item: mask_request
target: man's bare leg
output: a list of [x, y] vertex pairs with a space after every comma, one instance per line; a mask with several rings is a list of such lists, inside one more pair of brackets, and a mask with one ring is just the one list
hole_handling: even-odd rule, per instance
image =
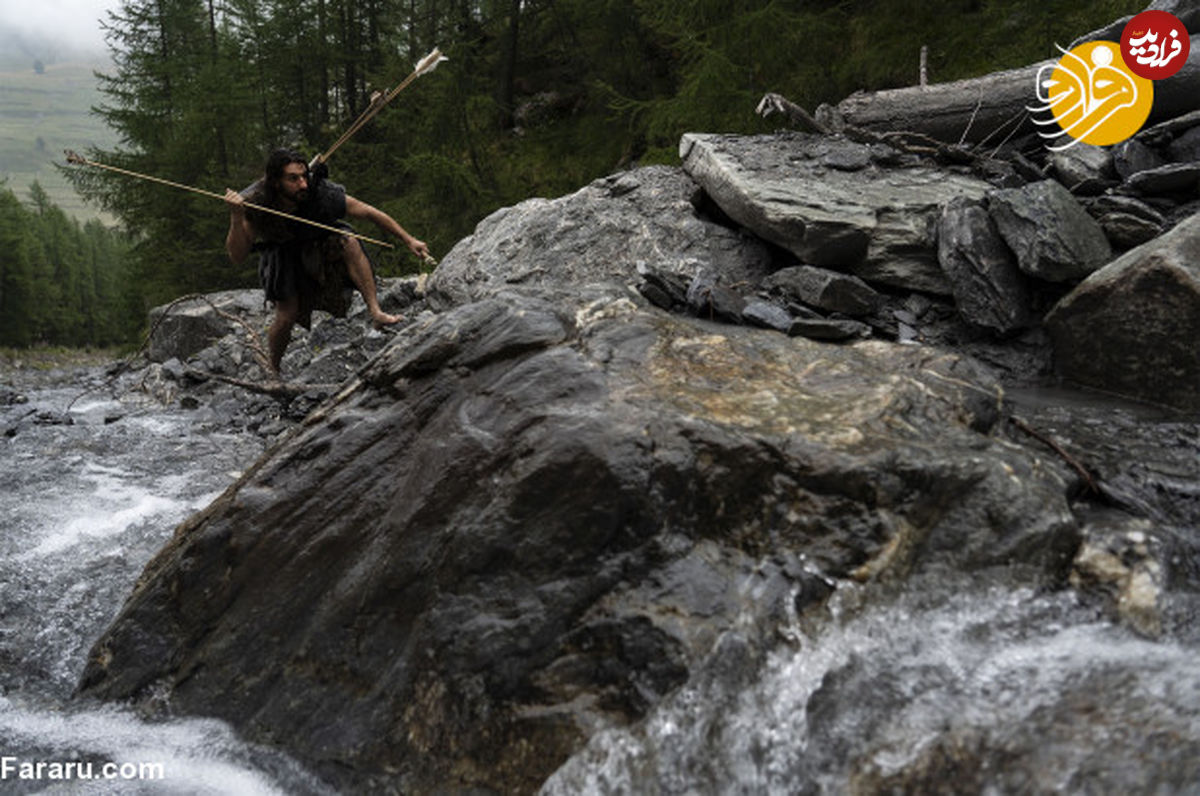
[[283, 300], [277, 301], [275, 305], [275, 314], [267, 333], [270, 362], [273, 374], [277, 378], [281, 378], [280, 368], [284, 353], [290, 341], [292, 330], [296, 322], [299, 312], [299, 295]]
[[394, 324], [404, 320], [403, 315], [393, 315], [383, 312], [378, 301], [373, 274], [365, 253], [357, 240], [347, 237], [343, 241], [345, 262], [351, 279], [363, 297], [373, 321], [376, 327]]

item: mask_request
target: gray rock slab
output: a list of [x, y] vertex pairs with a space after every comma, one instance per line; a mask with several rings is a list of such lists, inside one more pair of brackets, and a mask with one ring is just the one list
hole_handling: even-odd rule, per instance
[[786, 309], [770, 302], [761, 300], [753, 300], [748, 302], [742, 312], [742, 318], [747, 324], [778, 331], [787, 332], [793, 323], [793, 317]]
[[1200, 163], [1174, 163], [1140, 171], [1128, 177], [1122, 185], [1122, 190], [1143, 196], [1158, 196], [1176, 194], [1184, 194], [1190, 197], [1195, 196], [1200, 185]]
[[[981, 180], [928, 165], [897, 163], [894, 150], [795, 132], [764, 136], [690, 134], [683, 135], [679, 148], [684, 169], [730, 217], [764, 239], [790, 250], [804, 263], [853, 274], [868, 282], [949, 295], [950, 288], [937, 262], [935, 229], [940, 207], [957, 196], [981, 198], [991, 186]], [[838, 166], [849, 160], [853, 152], [868, 164], [851, 170]]]
[[150, 311], [149, 320], [152, 331], [148, 346], [148, 357], [155, 362], [162, 362], [174, 358], [184, 361], [228, 334], [241, 328], [235, 320], [221, 316], [222, 312], [250, 323], [255, 328], [260, 328], [272, 314], [264, 305], [262, 292], [255, 290], [234, 290], [208, 294], [204, 300], [199, 299], [159, 306]]
[[1142, 216], [1124, 212], [1114, 211], [1101, 216], [1097, 219], [1109, 240], [1116, 248], [1124, 250], [1146, 243], [1160, 234], [1163, 228], [1161, 224], [1148, 220]]
[[1080, 192], [1081, 187], [1087, 193], [1086, 186], [1095, 186], [1115, 178], [1112, 155], [1108, 148], [1087, 145], [1080, 143], [1061, 151], [1050, 153], [1049, 160], [1057, 179], [1072, 192]]
[[1126, 179], [1139, 172], [1157, 168], [1167, 164], [1164, 156], [1155, 149], [1147, 145], [1141, 138], [1135, 137], [1114, 146], [1111, 151], [1114, 169], [1121, 179]]
[[793, 337], [803, 337], [814, 340], [836, 342], [845, 341], [868, 337], [871, 335], [871, 327], [864, 323], [850, 319], [796, 317], [788, 327], [787, 334]]
[[1155, 224], [1161, 225], [1165, 224], [1165, 217], [1161, 213], [1136, 197], [1114, 194], [1109, 194], [1087, 200], [1086, 209], [1097, 219], [1108, 213], [1118, 212], [1133, 215]]

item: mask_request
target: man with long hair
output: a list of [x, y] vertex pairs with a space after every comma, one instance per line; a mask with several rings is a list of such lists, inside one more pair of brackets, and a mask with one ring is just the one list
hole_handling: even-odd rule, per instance
[[349, 230], [345, 217], [370, 221], [383, 231], [399, 238], [418, 258], [429, 257], [427, 244], [411, 236], [389, 215], [346, 194], [344, 187], [310, 172], [305, 159], [295, 150], [279, 149], [270, 154], [262, 177], [239, 193], [228, 188], [224, 196], [230, 208], [230, 224], [225, 247], [232, 262], [240, 264], [253, 249], [260, 253], [259, 272], [267, 301], [274, 304], [275, 314], [268, 332], [270, 364], [277, 377], [295, 323], [310, 329], [312, 311], [318, 309], [344, 318], [350, 304], [350, 290], [356, 288], [363, 297], [376, 329], [397, 323], [404, 318], [386, 313], [379, 307], [372, 265], [359, 240], [244, 206], [246, 202], [268, 207], [319, 223]]

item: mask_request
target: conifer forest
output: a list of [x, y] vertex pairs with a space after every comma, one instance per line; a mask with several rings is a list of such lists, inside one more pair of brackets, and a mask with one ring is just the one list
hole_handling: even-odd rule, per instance
[[[311, 156], [327, 149], [370, 102], [373, 93], [394, 87], [436, 46], [449, 58], [435, 71], [416, 80], [330, 159], [330, 176], [352, 195], [391, 214], [440, 258], [488, 213], [533, 196], [559, 196], [625, 167], [677, 162], [677, 142], [684, 131], [766, 133], [783, 123], [753, 113], [764, 92], [776, 92], [809, 109], [852, 93], [917, 83], [919, 48], [926, 45], [931, 82], [951, 80], [1048, 59], [1077, 36], [1145, 6], [1143, 2], [1038, 0], [948, 0], [918, 4], [890, 0], [127, 0], [105, 22], [112, 69], [96, 75], [103, 100], [94, 110], [118, 136], [118, 146], [80, 152], [90, 160], [219, 193], [244, 187], [260, 175], [268, 151], [285, 144]], [[219, 200], [97, 169], [63, 165], [77, 192], [117, 222], [114, 228], [71, 220], [35, 186], [0, 185], [0, 345], [106, 345], [135, 341], [144, 328], [147, 308], [187, 293], [257, 286], [255, 258], [234, 266], [223, 251], [229, 213]], [[421, 264], [401, 248], [371, 251], [379, 272], [386, 276], [415, 272]]]

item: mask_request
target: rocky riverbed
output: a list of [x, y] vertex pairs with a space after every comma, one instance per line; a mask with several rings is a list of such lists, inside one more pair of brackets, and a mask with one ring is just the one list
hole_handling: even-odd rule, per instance
[[[1194, 193], [1158, 199], [1160, 227], [1136, 247], [1096, 216], [1106, 211], [1051, 175], [943, 163], [878, 143], [788, 133], [755, 139], [686, 137], [682, 169], [655, 167], [616, 174], [556, 200], [531, 200], [488, 217], [427, 277], [387, 283], [383, 304], [407, 318], [392, 334], [372, 332], [362, 315], [323, 320], [295, 340], [283, 365], [289, 384], [266, 390], [250, 344], [268, 317], [256, 293], [228, 293], [167, 312], [146, 360], [97, 380], [91, 405], [29, 413], [12, 397], [4, 418], [8, 445], [32, 445], [69, 417], [117, 433], [161, 412], [199, 435], [147, 468], [195, 488], [127, 567], [94, 615], [60, 676], [78, 675], [78, 700], [128, 704], [144, 715], [218, 718], [244, 742], [282, 751], [321, 785], [346, 792], [744, 790], [803, 792], [935, 790], [953, 781], [973, 790], [1186, 790], [1197, 778], [1200, 682], [1187, 663], [1195, 655], [1200, 431], [1187, 333], [1199, 315]], [[1148, 299], [1099, 323], [1084, 311], [1112, 294], [1143, 296], [1165, 283], [1177, 287], [1164, 313]], [[1073, 369], [1076, 336], [1121, 369]], [[109, 447], [93, 442], [71, 454], [85, 467], [108, 468]], [[1101, 393], [1061, 379], [1078, 371]]]

